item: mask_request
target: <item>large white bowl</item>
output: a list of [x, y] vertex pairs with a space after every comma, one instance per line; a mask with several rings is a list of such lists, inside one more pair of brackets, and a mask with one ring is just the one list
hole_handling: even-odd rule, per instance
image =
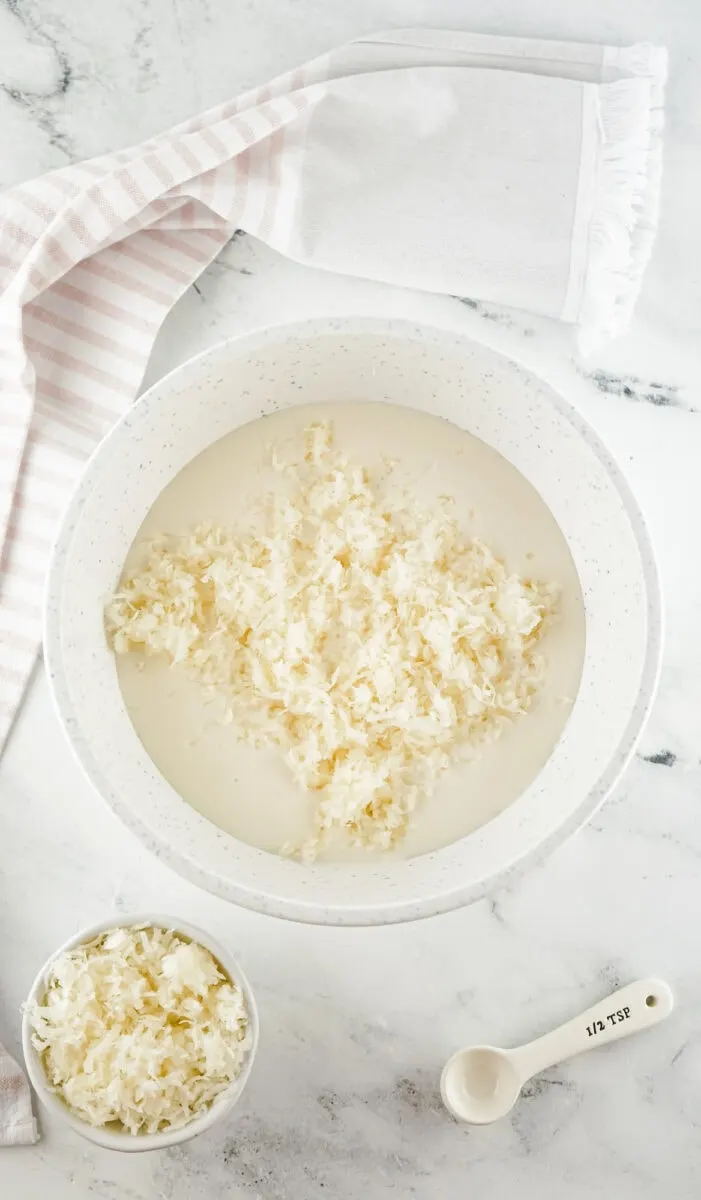
[[[116, 813], [156, 855], [194, 882], [227, 899], [269, 914], [310, 922], [356, 925], [396, 922], [435, 914], [475, 900], [541, 858], [588, 820], [612, 788], [632, 754], [650, 706], [658, 674], [661, 639], [661, 605], [655, 565], [643, 519], [623, 477], [596, 435], [559, 395], [520, 366], [467, 339], [400, 322], [352, 319], [272, 329], [222, 345], [180, 367], [148, 391], [96, 452], [69, 507], [54, 552], [47, 595], [46, 658], [58, 710], [75, 753], [92, 783]], [[563, 530], [580, 576], [586, 611], [586, 654], [580, 690], [568, 726], [549, 760], [530, 787], [502, 813], [458, 843], [405, 862], [302, 865], [249, 847], [216, 828], [178, 796], [149, 759], [127, 716], [103, 628], [103, 603], [118, 579], [125, 555], [146, 513], [162, 489], [190, 459], [233, 428], [279, 408], [330, 399], [392, 402], [444, 417], [475, 434], [510, 460], [537, 489]]]

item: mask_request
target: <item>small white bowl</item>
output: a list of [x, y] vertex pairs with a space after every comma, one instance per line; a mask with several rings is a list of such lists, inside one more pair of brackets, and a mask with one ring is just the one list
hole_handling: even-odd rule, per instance
[[[162, 1149], [188, 1141], [210, 1128], [223, 1117], [228, 1115], [239, 1100], [249, 1078], [258, 1044], [259, 1030], [258, 1012], [250, 985], [238, 963], [224, 947], [203, 931], [185, 921], [161, 914], [136, 913], [101, 921], [81, 931], [67, 941], [52, 955], [39, 972], [30, 990], [22, 1021], [22, 1046], [29, 1079], [42, 1104], [51, 1112], [55, 1113], [80, 1135], [103, 1148], [125, 1152], [140, 1152]], [[174, 931], [201, 945], [210, 951], [228, 977], [242, 989], [249, 1018], [251, 1045], [242, 1073], [214, 1102], [204, 1113], [177, 1130], [154, 1134], [132, 1134], [90, 1125], [77, 1116], [49, 1086], [40, 1057], [32, 1045], [32, 1032], [28, 1010], [45, 992], [52, 966], [59, 956], [104, 932], [135, 925], [154, 926]]]

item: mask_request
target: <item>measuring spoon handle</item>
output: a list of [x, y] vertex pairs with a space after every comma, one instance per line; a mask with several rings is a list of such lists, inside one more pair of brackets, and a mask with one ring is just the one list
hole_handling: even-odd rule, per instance
[[645, 979], [633, 983], [616, 991], [580, 1015], [540, 1038], [509, 1053], [524, 1081], [553, 1065], [586, 1051], [625, 1037], [653, 1026], [667, 1017], [673, 1009], [674, 1001], [671, 990], [665, 982], [657, 979]]

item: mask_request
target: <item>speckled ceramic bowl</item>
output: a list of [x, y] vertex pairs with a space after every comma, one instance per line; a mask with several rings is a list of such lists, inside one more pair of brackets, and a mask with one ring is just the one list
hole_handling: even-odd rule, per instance
[[[113, 809], [153, 852], [194, 882], [231, 901], [289, 919], [350, 925], [396, 922], [436, 914], [477, 899], [546, 854], [590, 818], [615, 783], [630, 758], [649, 709], [657, 680], [661, 638], [661, 606], [654, 560], [643, 519], [623, 477], [596, 435], [559, 395], [521, 367], [479, 344], [434, 330], [385, 321], [352, 319], [273, 329], [222, 345], [182, 366], [150, 389], [95, 453], [68, 510], [54, 552], [47, 597], [46, 659], [58, 710], [75, 753], [92, 783]], [[113, 658], [103, 631], [103, 602], [117, 581], [127, 551], [147, 511], [161, 490], [191, 458], [232, 429], [274, 409], [332, 398], [391, 402], [442, 416], [471, 431], [510, 460], [537, 489], [562, 528], [577, 567], [585, 600], [587, 648], [580, 690], [564, 734], [537, 779], [505, 811], [462, 840], [442, 850], [403, 862], [304, 865], [253, 849], [217, 829], [179, 797], [148, 758], [124, 709]]]
[[[202, 930], [178, 918], [158, 913], [128, 914], [98, 922], [76, 934], [54, 952], [36, 976], [26, 1002], [22, 1024], [22, 1042], [24, 1058], [31, 1084], [43, 1105], [84, 1138], [104, 1148], [125, 1152], [141, 1152], [164, 1149], [188, 1141], [211, 1128], [218, 1121], [229, 1114], [241, 1097], [251, 1072], [258, 1045], [259, 1023], [255, 1000], [249, 983], [239, 965], [226, 949]], [[63, 954], [112, 929], [134, 926], [150, 925], [175, 931], [209, 950], [228, 977], [238, 985], [243, 993], [248, 1011], [251, 1047], [240, 1075], [214, 1102], [208, 1109], [182, 1128], [158, 1133], [133, 1135], [123, 1130], [89, 1125], [50, 1088], [40, 1056], [32, 1045], [32, 1034], [28, 1011], [44, 995], [53, 963]]]

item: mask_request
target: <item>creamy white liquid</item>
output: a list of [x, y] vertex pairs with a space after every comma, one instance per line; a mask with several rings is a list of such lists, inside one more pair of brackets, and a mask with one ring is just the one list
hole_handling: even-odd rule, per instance
[[[584, 655], [585, 623], [579, 580], [565, 540], [550, 512], [533, 487], [503, 458], [480, 441], [446, 421], [404, 408], [370, 402], [299, 406], [253, 422], [220, 440], [187, 465], [157, 499], [138, 533], [124, 569], [138, 567], [144, 542], [162, 533], [181, 533], [203, 520], [239, 529], [252, 528], [251, 502], [284, 485], [270, 464], [273, 443], [284, 459], [300, 458], [303, 429], [313, 420], [332, 420], [337, 447], [368, 467], [387, 455], [397, 462], [394, 487], [408, 486], [421, 505], [429, 509], [442, 494], [454, 497], [456, 519], [466, 534], [480, 538], [517, 573], [560, 585], [558, 612], [540, 643], [545, 663], [544, 682], [528, 713], [506, 727], [476, 761], [456, 764], [444, 773], [435, 792], [415, 813], [405, 841], [393, 854], [413, 857], [456, 841], [493, 818], [524, 791], [547, 760], [568, 719], [579, 684]], [[242, 841], [275, 853], [285, 843], [301, 844], [313, 831], [314, 798], [298, 789], [279, 751], [259, 751], [237, 741], [233, 728], [219, 723], [216, 705], [205, 704], [200, 686], [160, 659], [130, 653], [116, 659], [120, 685], [133, 726], [155, 764], [179, 794], [209, 820]], [[336, 859], [376, 856], [378, 851], [348, 847], [339, 835], [327, 843], [320, 858]]]

